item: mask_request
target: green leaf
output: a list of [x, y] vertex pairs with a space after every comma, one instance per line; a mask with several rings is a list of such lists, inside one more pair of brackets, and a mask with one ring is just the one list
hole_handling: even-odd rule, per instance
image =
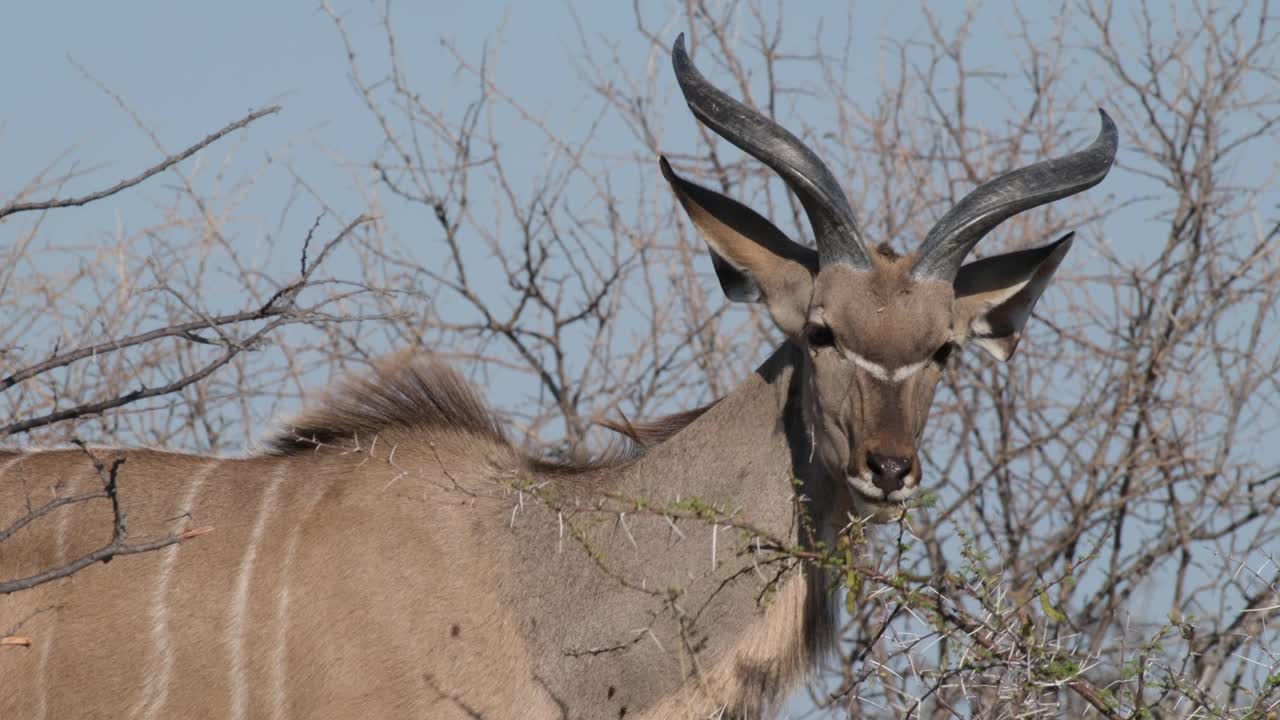
[[862, 585], [862, 578], [855, 569], [851, 542], [845, 541], [845, 563], [846, 571], [845, 578], [846, 596], [845, 601], [846, 609], [851, 617], [856, 617], [857, 605]]
[[1039, 595], [1041, 608], [1045, 615], [1056, 622], [1062, 623], [1067, 621], [1066, 615], [1052, 605], [1048, 597], [1047, 591], [1042, 591]]

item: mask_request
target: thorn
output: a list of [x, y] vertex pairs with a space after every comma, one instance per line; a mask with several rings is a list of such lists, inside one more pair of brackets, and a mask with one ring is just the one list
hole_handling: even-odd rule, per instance
[[665, 649], [664, 647], [654, 632], [649, 627], [644, 630], [661, 652], [665, 653]]
[[664, 514], [662, 517], [664, 518], [671, 528], [680, 539], [685, 539], [684, 533], [677, 527], [675, 523], [670, 516]]
[[202, 527], [196, 528], [184, 532], [178, 536], [179, 541], [184, 541], [212, 532], [215, 528], [212, 526], [206, 526]]
[[0, 646], [13, 646], [30, 647], [32, 643], [31, 638], [22, 636], [7, 636], [3, 637], [0, 637]]
[[638, 551], [638, 546], [630, 530], [626, 523], [625, 513], [618, 513], [619, 522], [627, 537], [634, 549]]
[[717, 568], [717, 556], [718, 534], [719, 527], [718, 524], [713, 524], [712, 532], [711, 553], [711, 569], [713, 573]]

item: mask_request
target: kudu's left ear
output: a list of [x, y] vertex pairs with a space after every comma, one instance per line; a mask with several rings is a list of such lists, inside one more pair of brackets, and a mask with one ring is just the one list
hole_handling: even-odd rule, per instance
[[984, 258], [961, 267], [954, 282], [956, 300], [957, 328], [967, 334], [959, 340], [972, 340], [994, 357], [1002, 361], [1008, 360], [1014, 353], [1024, 326], [1036, 303], [1071, 246], [1074, 233], [1070, 233], [1055, 242], [1043, 247]]
[[805, 326], [813, 283], [818, 267], [818, 253], [791, 240], [773, 224], [746, 206], [721, 194], [687, 181], [675, 174], [665, 157], [660, 157], [661, 170], [682, 205], [710, 248], [714, 268], [724, 293], [730, 300], [742, 302], [765, 302], [777, 327], [790, 337], [800, 337]]

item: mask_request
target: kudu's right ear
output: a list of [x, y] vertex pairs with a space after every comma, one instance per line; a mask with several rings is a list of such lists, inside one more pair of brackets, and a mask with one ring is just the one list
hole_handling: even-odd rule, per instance
[[1046, 246], [984, 258], [961, 267], [954, 282], [958, 327], [965, 336], [960, 339], [973, 341], [998, 360], [1006, 361], [1013, 355], [1032, 310], [1071, 246], [1074, 233], [1069, 234]]
[[770, 222], [746, 206], [721, 194], [687, 181], [675, 174], [665, 157], [660, 157], [661, 170], [682, 205], [710, 248], [714, 268], [724, 293], [730, 300], [742, 302], [764, 302], [777, 326], [790, 337], [800, 337], [805, 326], [814, 278], [818, 269], [818, 253], [795, 242]]

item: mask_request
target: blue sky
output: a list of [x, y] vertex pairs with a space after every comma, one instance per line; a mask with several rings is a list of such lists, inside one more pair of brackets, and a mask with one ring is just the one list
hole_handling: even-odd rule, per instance
[[[149, 141], [78, 66], [121, 95], [173, 151], [255, 107], [281, 102], [283, 114], [258, 123], [247, 136], [253, 152], [279, 151], [287, 142], [312, 138], [350, 158], [369, 158], [377, 138], [347, 79], [347, 63], [332, 22], [316, 3], [232, 0], [213, 5], [146, 0], [127, 3], [19, 3], [7, 10], [0, 37], [7, 73], [5, 111], [0, 117], [0, 157], [6, 169], [0, 190], [7, 195], [64, 151], [82, 167], [100, 168], [93, 176], [74, 182], [69, 192], [98, 187], [156, 159]], [[572, 10], [564, 3], [431, 2], [400, 2], [393, 9], [403, 54], [418, 86], [429, 88], [438, 104], [464, 104], [474, 94], [474, 82], [454, 74], [456, 64], [440, 41], [449, 40], [467, 57], [477, 59], [486, 45], [500, 48], [495, 66], [500, 86], [518, 88], [528, 106], [545, 110], [549, 121], [570, 129], [584, 119], [574, 112], [590, 93], [576, 67], [574, 12], [588, 32], [618, 42], [620, 52], [644, 63], [648, 50], [635, 35], [630, 9], [609, 8], [607, 3], [584, 3]], [[869, 92], [877, 86], [877, 40], [883, 32], [899, 37], [924, 26], [915, 9], [895, 3], [878, 8], [855, 26], [860, 48], [852, 73], [865, 75]], [[347, 19], [361, 59], [375, 75], [382, 65], [380, 32], [371, 3], [338, 1], [334, 8]], [[845, 3], [800, 3], [788, 9], [788, 29], [805, 36], [825, 21], [828, 38], [845, 29]], [[334, 170], [332, 161], [310, 148], [291, 157], [299, 169], [333, 197], [349, 182], [349, 175]], [[656, 10], [651, 17], [673, 37], [682, 19], [676, 13]], [[107, 203], [128, 217], [136, 193]], [[85, 210], [84, 232], [93, 233], [93, 215], [106, 207]], [[265, 195], [259, 199], [265, 209], [282, 199]], [[363, 210], [353, 192], [350, 214]], [[523, 128], [512, 127], [515, 142]], [[209, 154], [221, 156], [226, 144]]]
[[[128, 3], [19, 3], [8, 9], [0, 33], [7, 76], [4, 111], [0, 116], [0, 160], [5, 168], [0, 193], [7, 196], [63, 152], [81, 168], [97, 168], [93, 175], [73, 181], [67, 192], [91, 190], [155, 161], [157, 154], [148, 139], [85, 72], [123, 97], [170, 150], [176, 150], [251, 109], [279, 102], [285, 111], [256, 124], [236, 145], [225, 142], [204, 155], [209, 162], [221, 162], [234, 148], [247, 166], [268, 152], [281, 155], [327, 199], [351, 217], [365, 209], [348, 173], [332, 157], [368, 160], [377, 146], [377, 132], [348, 82], [348, 65], [332, 22], [316, 3], [231, 0], [213, 5], [142, 0]], [[581, 112], [592, 95], [579, 65], [577, 27], [601, 42], [616, 44], [618, 56], [640, 63], [655, 61], [636, 31], [630, 8], [606, 3], [464, 3], [431, 1], [394, 4], [395, 27], [412, 81], [440, 107], [460, 107], [475, 97], [475, 81], [458, 73], [444, 40], [474, 62], [486, 48], [497, 49], [494, 65], [498, 86], [517, 89], [523, 102], [572, 137], [591, 116]], [[787, 37], [812, 37], [820, 32], [830, 41], [852, 31], [851, 84], [872, 98], [891, 64], [884, 38], [920, 36], [927, 24], [911, 3], [805, 2], [786, 6]], [[966, 60], [974, 66], [1012, 67], [1020, 60], [1004, 37], [1016, 24], [1004, 2], [978, 9]], [[374, 3], [337, 0], [333, 7], [347, 20], [359, 58], [371, 76], [379, 76], [386, 62]], [[148, 200], [145, 188], [61, 219], [60, 227], [89, 236], [138, 216]], [[526, 147], [530, 171], [537, 169], [540, 137], [524, 123], [510, 122], [511, 145]], [[652, 27], [673, 37], [685, 20], [671, 6], [645, 5]], [[268, 218], [283, 202], [286, 183], [256, 189], [252, 205]], [[1024, 10], [1035, 32], [1049, 32], [1059, 20], [1047, 5]], [[692, 120], [668, 127], [672, 147], [686, 146], [694, 131]], [[944, 25], [954, 24], [964, 12], [961, 4], [949, 3], [934, 9]], [[1084, 94], [1101, 94], [1088, 80], [1089, 58], [1083, 54], [1071, 64], [1080, 70]], [[1113, 175], [1106, 189], [1123, 196], [1131, 179]], [[1081, 116], [1079, 127], [1091, 136], [1095, 119]], [[1008, 109], [992, 106], [993, 121]], [[973, 105], [984, 107], [980, 86]], [[1117, 234], [1134, 235], [1132, 228], [1118, 228]], [[603, 133], [619, 131], [606, 123]]]

